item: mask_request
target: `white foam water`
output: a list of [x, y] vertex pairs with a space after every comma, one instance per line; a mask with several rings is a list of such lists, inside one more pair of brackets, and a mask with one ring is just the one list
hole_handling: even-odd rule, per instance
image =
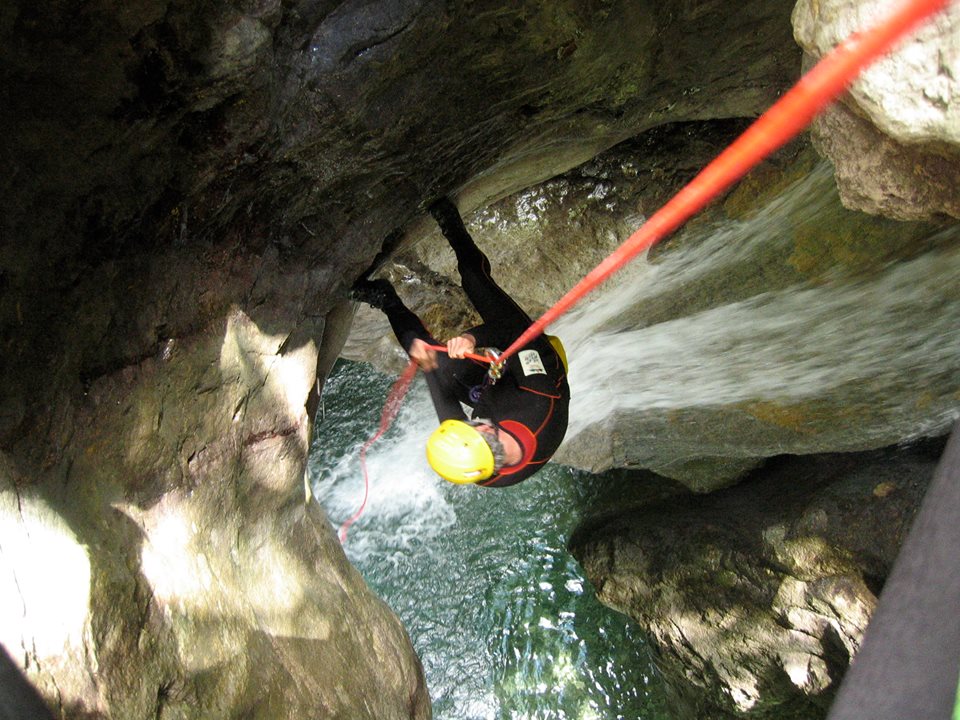
[[[366, 460], [369, 489], [367, 502], [362, 514], [349, 530], [345, 549], [352, 562], [362, 562], [372, 553], [381, 554], [390, 547], [394, 553], [409, 550], [417, 543], [425, 544], [456, 522], [456, 512], [444, 497], [442, 482], [427, 464], [423, 449], [429, 435], [436, 426], [434, 413], [425, 384], [419, 378], [410, 391], [390, 431], [368, 451]], [[372, 434], [369, 423], [362, 433], [353, 436], [353, 444], [330, 466], [322, 467], [315, 463], [317, 496], [332, 518], [348, 519], [358, 510], [364, 494], [364, 479], [360, 463], [360, 449]], [[377, 418], [368, 412], [368, 420]]]

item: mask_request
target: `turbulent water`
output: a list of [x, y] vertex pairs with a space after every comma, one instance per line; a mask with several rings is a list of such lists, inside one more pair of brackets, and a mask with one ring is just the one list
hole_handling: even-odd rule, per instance
[[[601, 606], [564, 546], [578, 519], [578, 509], [596, 502], [610, 487], [603, 479], [550, 465], [533, 479], [507, 490], [451, 486], [429, 470], [423, 452], [424, 442], [437, 423], [425, 384], [416, 381], [392, 430], [368, 452], [370, 495], [365, 511], [349, 531], [344, 550], [375, 592], [389, 604], [404, 623], [421, 658], [438, 720], [542, 719], [599, 720], [621, 718], [654, 720], [665, 717], [662, 688], [639, 632], [625, 618]], [[340, 362], [327, 383], [311, 459], [312, 483], [335, 526], [352, 516], [364, 495], [358, 449], [376, 430], [382, 403], [392, 380], [363, 364]]]

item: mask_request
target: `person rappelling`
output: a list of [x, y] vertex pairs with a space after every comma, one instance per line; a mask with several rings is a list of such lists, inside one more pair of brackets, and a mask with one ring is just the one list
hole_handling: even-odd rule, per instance
[[[563, 348], [556, 337], [541, 335], [525, 344], [501, 364], [497, 362], [498, 349], [510, 346], [531, 325], [532, 319], [492, 278], [490, 262], [469, 235], [455, 205], [445, 197], [428, 208], [456, 256], [463, 289], [483, 322], [446, 342], [444, 353], [418, 316], [405, 306], [389, 281], [362, 279], [353, 286], [351, 296], [385, 312], [397, 339], [409, 356], [423, 371], [440, 424], [427, 441], [426, 453], [429, 464], [442, 477], [453, 483], [500, 487], [514, 485], [532, 476], [552, 457], [566, 434], [570, 394]], [[479, 348], [485, 348], [492, 361], [485, 364], [469, 358]]]

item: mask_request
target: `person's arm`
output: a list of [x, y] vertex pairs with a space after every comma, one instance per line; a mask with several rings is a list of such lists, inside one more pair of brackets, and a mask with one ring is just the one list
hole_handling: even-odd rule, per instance
[[467, 420], [466, 416], [458, 399], [449, 389], [448, 384], [444, 382], [441, 376], [442, 370], [438, 370], [441, 362], [448, 362], [445, 357], [441, 361], [438, 357], [437, 351], [432, 349], [426, 341], [418, 338], [412, 341], [408, 350], [409, 357], [424, 371], [424, 375], [438, 419], [442, 422], [448, 419]]
[[424, 375], [438, 419], [442, 422], [449, 419], [462, 420], [467, 420], [464, 410], [456, 396], [447, 389], [441, 379], [440, 372], [425, 372]]

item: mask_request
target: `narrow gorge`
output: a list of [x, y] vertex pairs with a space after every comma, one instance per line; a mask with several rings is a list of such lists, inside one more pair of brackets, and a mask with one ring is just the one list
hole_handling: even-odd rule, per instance
[[[623, 0], [201, 0], [13, 0], [0, 9], [0, 348], [0, 644], [58, 718], [431, 718], [434, 692], [411, 633], [345, 555], [311, 472], [325, 383], [341, 356], [394, 372], [403, 361], [379, 314], [348, 300], [350, 284], [372, 266], [443, 336], [470, 321], [453, 264], [425, 208], [440, 195], [454, 197], [501, 283], [532, 315], [543, 311], [659, 208], [838, 41], [889, 6], [877, 0], [651, 2]], [[600, 599], [640, 627], [670, 694], [670, 717], [823, 718], [855, 652], [960, 409], [960, 9], [955, 1], [897, 52], [874, 66], [809, 128], [669, 239], [652, 249], [555, 325], [570, 355], [571, 427], [556, 461], [583, 477], [569, 548]]]

